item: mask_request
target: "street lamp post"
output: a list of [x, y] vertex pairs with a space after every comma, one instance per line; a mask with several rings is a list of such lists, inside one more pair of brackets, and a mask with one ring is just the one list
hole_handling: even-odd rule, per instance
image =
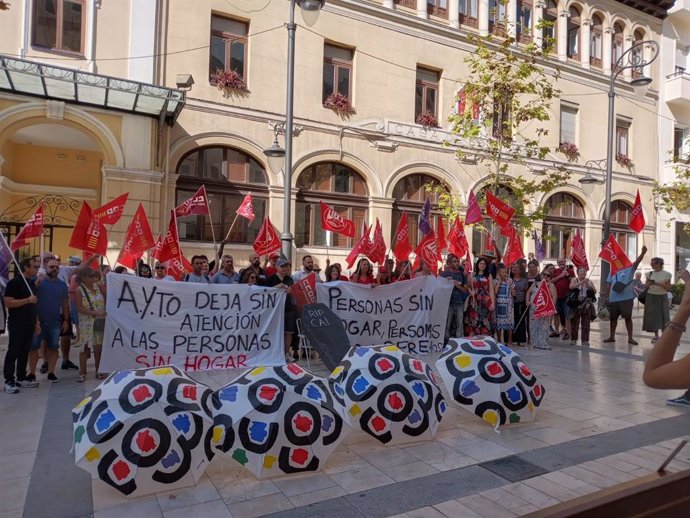
[[[633, 87], [646, 86], [651, 82], [651, 78], [644, 76], [644, 67], [655, 61], [659, 53], [659, 47], [656, 42], [648, 40], [635, 43], [620, 56], [613, 67], [608, 90], [608, 117], [607, 128], [608, 132], [607, 147], [607, 154], [605, 164], [605, 183], [606, 183], [602, 245], [608, 240], [610, 232], [610, 215], [612, 191], [612, 169], [614, 146], [615, 116], [615, 81], [624, 70], [633, 69], [639, 70], [640, 75], [629, 82]], [[601, 297], [605, 292], [609, 272], [609, 264], [603, 260], [601, 266], [600, 289]], [[591, 174], [588, 166], [586, 176], [579, 180], [584, 185], [602, 182]], [[644, 55], [646, 47], [650, 49], [650, 57], [646, 59]], [[587, 164], [601, 163], [601, 161], [591, 161]]]
[[284, 156], [284, 202], [283, 233], [281, 234], [282, 252], [288, 260], [292, 262], [292, 248], [293, 236], [291, 232], [291, 187], [293, 167], [292, 157], [294, 89], [295, 47], [296, 24], [295, 19], [295, 5], [300, 5], [304, 22], [311, 27], [315, 23], [319, 13], [326, 0], [290, 0], [290, 8], [289, 21], [287, 25], [288, 37], [287, 91], [286, 100], [285, 145], [284, 151], [280, 148], [276, 139], [272, 147], [263, 151], [269, 159]]

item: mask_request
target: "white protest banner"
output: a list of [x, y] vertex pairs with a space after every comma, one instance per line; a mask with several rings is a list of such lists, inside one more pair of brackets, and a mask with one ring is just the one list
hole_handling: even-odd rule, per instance
[[164, 282], [112, 273], [107, 276], [106, 326], [100, 368], [101, 372], [165, 365], [173, 365], [185, 371], [285, 365], [283, 339], [285, 292], [279, 289], [245, 285], [225, 285]]
[[352, 345], [378, 345], [389, 342], [394, 344], [404, 351], [415, 354], [421, 354], [442, 351], [444, 343], [444, 334], [450, 297], [453, 286], [447, 279], [427, 276], [375, 287], [346, 282], [317, 283], [317, 300], [329, 307], [341, 319]]

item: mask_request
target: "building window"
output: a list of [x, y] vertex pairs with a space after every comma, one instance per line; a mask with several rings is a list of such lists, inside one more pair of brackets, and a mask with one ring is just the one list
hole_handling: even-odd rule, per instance
[[601, 16], [596, 14], [592, 16], [590, 52], [590, 65], [594, 67], [601, 68], [602, 66], [602, 53], [603, 31], [603, 22]]
[[209, 75], [219, 70], [230, 72], [231, 71], [237, 72], [246, 83], [247, 61], [247, 46], [248, 24], [244, 22], [234, 20], [217, 16], [212, 16], [211, 27], [211, 45]]
[[[363, 223], [367, 221], [368, 195], [365, 180], [360, 174], [342, 163], [325, 162], [309, 166], [301, 172], [297, 180], [295, 230], [295, 243], [297, 247], [312, 246], [325, 246], [350, 249], [361, 235]], [[350, 238], [331, 232], [330, 243], [326, 232], [321, 225], [320, 201], [324, 201], [345, 218], [354, 221], [356, 233], [355, 238]]]
[[[642, 48], [639, 47], [632, 50], [632, 63], [641, 63], [644, 57]], [[633, 41], [632, 46], [645, 40], [645, 33], [641, 29], [637, 29], [634, 33], [633, 37]], [[643, 67], [635, 67], [632, 71], [632, 78], [638, 78], [643, 75]]]
[[557, 28], [558, 8], [556, 2], [553, 0], [548, 0], [547, 5], [543, 12], [542, 19], [548, 25], [543, 28], [543, 46], [545, 47], [549, 45], [557, 46]]
[[[500, 229], [495, 225], [492, 219], [488, 217], [484, 217], [481, 230], [475, 226], [472, 232], [472, 250], [475, 257], [480, 253], [494, 249], [491, 245], [491, 240], [495, 238], [499, 250], [503, 251], [507, 243], [508, 239], [501, 235]], [[485, 206], [485, 199], [487, 190], [491, 190], [498, 198], [507, 203], [513, 208], [518, 209], [520, 205], [513, 192], [506, 186], [500, 185], [496, 191], [491, 187], [482, 188], [477, 195], [477, 199], [483, 209]]]
[[629, 223], [632, 216], [632, 206], [625, 202], [619, 200], [615, 200], [611, 202], [610, 219], [610, 230], [613, 235], [625, 252], [627, 256], [633, 260], [637, 255], [638, 234], [630, 230]]
[[459, 21], [461, 25], [465, 25], [471, 27], [478, 28], [478, 0], [459, 0], [460, 4], [459, 5]]
[[394, 0], [395, 4], [415, 9], [417, 5], [416, 0]]
[[501, 36], [505, 36], [506, 6], [503, 0], [490, 0], [489, 9], [489, 29], [491, 33]]
[[580, 50], [580, 28], [581, 22], [580, 13], [575, 6], [571, 6], [569, 10], [569, 16], [567, 20], [567, 57], [578, 61]]
[[322, 102], [325, 102], [328, 97], [333, 94], [338, 93], [346, 97], [351, 100], [352, 65], [353, 59], [353, 51], [349, 49], [327, 44], [324, 47], [323, 83]]
[[611, 58], [612, 70], [615, 71], [615, 67], [618, 60], [623, 54], [624, 36], [624, 29], [622, 25], [618, 22], [614, 24], [614, 32], [612, 40], [612, 54]]
[[545, 219], [543, 229], [544, 245], [546, 250], [547, 258], [554, 260], [560, 258], [565, 258], [570, 256], [573, 237], [577, 230], [584, 238], [585, 216], [583, 205], [572, 195], [565, 193], [558, 193], [550, 197], [547, 201], [548, 215]]
[[629, 131], [631, 124], [630, 122], [625, 120], [617, 119], [616, 124], [616, 154], [621, 155], [626, 157], [630, 157], [629, 151]]
[[428, 14], [446, 18], [448, 17], [448, 0], [427, 0], [427, 8]]
[[567, 143], [577, 144], [577, 118], [579, 110], [577, 106], [561, 104], [560, 109], [560, 133], [559, 144]]
[[438, 101], [439, 77], [439, 72], [420, 67], [417, 67], [416, 74], [415, 107], [415, 120], [421, 115], [427, 113], [433, 115], [434, 118], [438, 119], [437, 107]]
[[84, 44], [85, 14], [85, 0], [35, 0], [34, 5], [32, 35], [32, 45], [46, 49], [83, 54]]
[[516, 6], [516, 32], [518, 41], [525, 43], [528, 43], [532, 41], [532, 25], [533, 7], [532, 0], [518, 0]]
[[673, 162], [686, 162], [690, 157], [690, 129], [686, 128], [674, 128]]
[[428, 191], [426, 186], [442, 186], [446, 191], [450, 192], [447, 186], [434, 177], [424, 174], [411, 174], [398, 181], [393, 190], [394, 201], [392, 214], [391, 235], [391, 242], [393, 241], [395, 233], [403, 212], [407, 212], [410, 232], [410, 243], [413, 250], [424, 237], [418, 228], [420, 215], [427, 197], [429, 198], [431, 205], [431, 225], [435, 233], [438, 229], [438, 222], [441, 217], [438, 207], [439, 195], [434, 191]]
[[[211, 242], [214, 235], [218, 241], [225, 236], [245, 195], [251, 192], [254, 212], [256, 217], [253, 223], [242, 217], [237, 219], [230, 235], [230, 241], [238, 243], [253, 243], [263, 221], [268, 197], [267, 179], [264, 167], [256, 160], [244, 152], [229, 147], [206, 147], [194, 151], [183, 158], [177, 169], [176, 204], [181, 203], [193, 195], [201, 185], [205, 185], [209, 199], [211, 216], [190, 216], [178, 219], [178, 230], [181, 239]], [[214, 227], [211, 231], [211, 221]]]

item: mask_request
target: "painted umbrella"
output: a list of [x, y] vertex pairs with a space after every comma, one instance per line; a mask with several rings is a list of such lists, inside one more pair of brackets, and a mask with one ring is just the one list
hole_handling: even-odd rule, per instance
[[214, 415], [213, 446], [248, 469], [258, 478], [318, 470], [350, 430], [349, 421], [344, 418], [344, 411], [331, 395], [326, 380], [293, 363], [279, 367], [261, 367], [251, 370], [215, 392], [213, 396]]
[[496, 428], [506, 423], [515, 423], [527, 420], [533, 420], [544, 396], [544, 389], [530, 369], [513, 350], [489, 337], [477, 337], [464, 339], [452, 339], [436, 363], [437, 370], [452, 399], [488, 422]]
[[396, 444], [430, 439], [434, 437], [446, 408], [446, 403], [430, 366], [420, 359], [406, 353], [391, 344], [371, 347], [353, 347], [329, 377], [333, 394], [346, 408], [351, 417], [357, 420], [362, 430], [385, 444]]
[[210, 443], [212, 434], [211, 389], [191, 379], [175, 367], [167, 366], [156, 368], [119, 371], [112, 374], [72, 410], [75, 460], [76, 464], [127, 496], [132, 497], [194, 485], [198, 481], [214, 454]]

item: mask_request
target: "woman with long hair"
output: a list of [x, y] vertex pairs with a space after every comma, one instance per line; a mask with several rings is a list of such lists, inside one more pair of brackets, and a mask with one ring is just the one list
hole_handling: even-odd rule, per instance
[[513, 283], [514, 292], [513, 305], [514, 322], [513, 335], [513, 340], [517, 345], [521, 345], [527, 342], [527, 316], [525, 312], [527, 308], [526, 299], [526, 294], [528, 287], [528, 282], [526, 276], [526, 272], [520, 265], [516, 264], [511, 268], [511, 272]]
[[334, 263], [331, 265], [327, 259], [327, 265], [325, 270], [326, 282], [343, 281], [347, 281], [348, 279], [346, 276], [342, 275], [342, 268], [340, 263]]
[[555, 287], [551, 281], [552, 277], [552, 273], [549, 269], [545, 269], [538, 280], [536, 280], [528, 289], [526, 295], [530, 305], [529, 311], [530, 313], [530, 343], [536, 349], [550, 350], [551, 348], [548, 342], [550, 328], [551, 316], [546, 316], [538, 318], [534, 317], [535, 309], [534, 301], [543, 283], [545, 283], [553, 301], [555, 302], [557, 295]]
[[411, 265], [408, 260], [404, 260], [399, 262], [396, 267], [394, 272], [394, 276], [398, 282], [399, 281], [407, 280], [411, 279]]
[[469, 290], [468, 306], [465, 312], [465, 336], [486, 335], [492, 335], [494, 326], [495, 292], [493, 282], [488, 270], [488, 262], [484, 257], [480, 257], [475, 264], [474, 270], [470, 277], [468, 284]]
[[355, 272], [352, 275], [350, 279], [351, 282], [362, 284], [375, 284], [375, 280], [372, 269], [371, 264], [367, 258], [361, 258], [357, 264]]
[[79, 337], [82, 347], [79, 357], [79, 366], [80, 374], [77, 381], [84, 382], [87, 374], [87, 362], [93, 349], [96, 373], [97, 379], [103, 379], [103, 375], [98, 373], [99, 369], [102, 349], [104, 327], [106, 314], [104, 297], [98, 285], [100, 273], [90, 268], [85, 268], [76, 275], [79, 287], [76, 293], [76, 305], [79, 316]]

